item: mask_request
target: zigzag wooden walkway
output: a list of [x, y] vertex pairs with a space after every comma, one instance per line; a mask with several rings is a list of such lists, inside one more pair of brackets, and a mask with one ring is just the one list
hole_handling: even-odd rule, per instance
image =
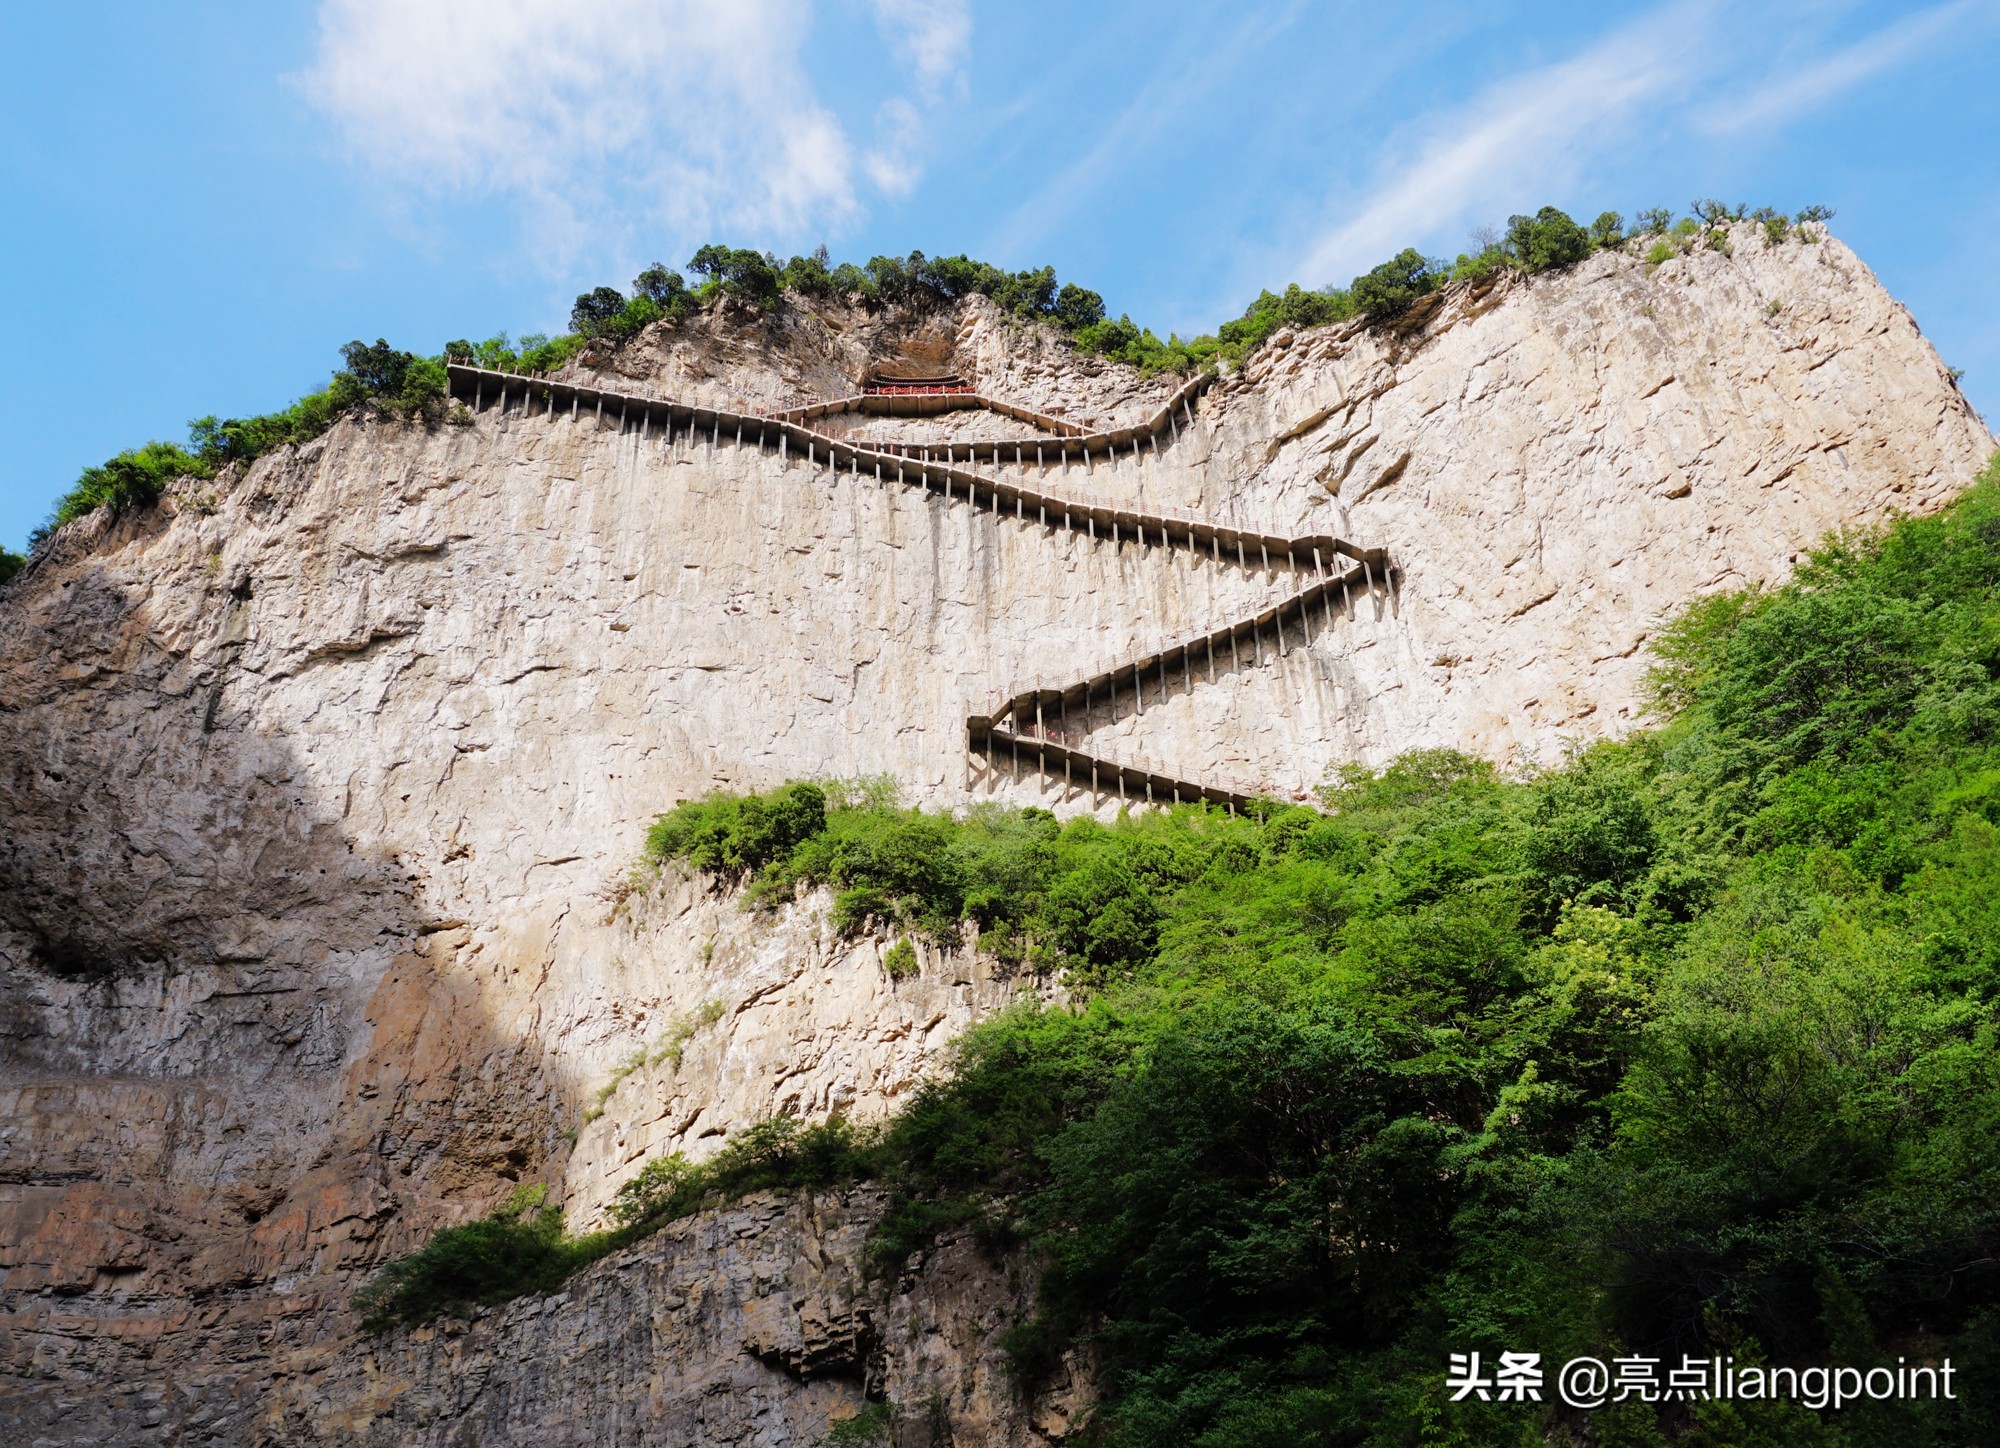
[[1136, 458], [1143, 443], [1150, 443], [1157, 455], [1163, 436], [1176, 441], [1182, 416], [1193, 426], [1193, 402], [1214, 379], [1205, 373], [1189, 380], [1143, 421], [1130, 427], [1092, 432], [1078, 424], [975, 393], [909, 396], [861, 394], [773, 413], [780, 420], [805, 423], [853, 410], [875, 415], [928, 416], [958, 410], [983, 409], [1040, 427], [1049, 435], [943, 444], [875, 442], [873, 449], [907, 457], [926, 457], [941, 449], [948, 464], [961, 453], [970, 461], [1006, 462], [1010, 454], [1017, 467], [1025, 467], [1031, 453], [1036, 466], [1066, 465], [1072, 455], [1084, 460], [1130, 448]]
[[[589, 417], [671, 442], [677, 438], [776, 449], [782, 459], [797, 451], [809, 465], [909, 486], [1022, 522], [1061, 529], [1116, 545], [1129, 540], [1236, 562], [1242, 569], [1286, 567], [1310, 580], [1271, 606], [1203, 635], [1068, 683], [1018, 692], [987, 713], [967, 712], [967, 748], [997, 762], [1002, 747], [1017, 770], [1023, 757], [1033, 758], [1038, 771], [1101, 791], [1158, 802], [1210, 801], [1236, 810], [1260, 797], [1244, 787], [1182, 779], [1113, 754], [1086, 750], [1061, 727], [1071, 707], [1080, 704], [1087, 718], [1102, 703], [1116, 720], [1123, 700], [1143, 714], [1148, 689], [1163, 703], [1178, 670], [1184, 690], [1192, 688], [1198, 666], [1212, 683], [1223, 650], [1236, 669], [1246, 642], [1261, 663], [1269, 628], [1281, 657], [1287, 648], [1287, 624], [1309, 645], [1315, 611], [1331, 617], [1360, 585], [1371, 594], [1392, 575], [1384, 549], [1364, 549], [1334, 535], [1286, 536], [1248, 531], [1180, 514], [1149, 514], [1067, 496], [957, 466], [954, 459], [914, 458], [899, 448], [869, 446], [811, 429], [804, 422], [847, 409], [856, 398], [773, 414], [746, 413], [454, 363], [448, 366], [450, 393], [480, 410], [489, 405], [527, 415]], [[1070, 447], [1105, 452], [1149, 436], [1157, 452], [1162, 431], [1179, 438], [1175, 410], [1189, 405], [1206, 379], [1195, 379], [1140, 426], [1068, 438]], [[983, 450], [1017, 446], [1010, 442], [975, 445]]]
[[1315, 614], [1323, 614], [1322, 633], [1343, 608], [1351, 619], [1355, 591], [1376, 589], [1373, 560], [1368, 558], [1316, 579], [1258, 612], [1201, 635], [1125, 661], [1086, 677], [1033, 686], [1004, 700], [984, 714], [968, 710], [968, 744], [992, 758], [1001, 746], [1016, 765], [1024, 755], [1035, 760], [1038, 772], [1062, 777], [1067, 788], [1088, 783], [1093, 795], [1107, 789], [1156, 803], [1208, 801], [1240, 809], [1259, 796], [1243, 786], [1178, 779], [1113, 755], [1093, 755], [1081, 747], [1087, 735], [1073, 735], [1064, 727], [1072, 710], [1080, 710], [1086, 722], [1103, 709], [1113, 722], [1126, 713], [1144, 715], [1149, 697], [1156, 708], [1177, 694], [1192, 692], [1197, 681], [1214, 684], [1221, 669], [1240, 671], [1247, 651], [1252, 664], [1261, 665], [1271, 651], [1282, 658], [1293, 646], [1311, 647]]

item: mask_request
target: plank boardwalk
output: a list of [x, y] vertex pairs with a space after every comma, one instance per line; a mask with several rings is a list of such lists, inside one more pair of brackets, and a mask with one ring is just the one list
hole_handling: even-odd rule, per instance
[[[1354, 599], [1394, 587], [1387, 553], [1330, 534], [1289, 536], [1234, 527], [1189, 515], [1148, 513], [1073, 497], [974, 469], [978, 461], [1053, 464], [1127, 449], [1172, 447], [1208, 378], [1194, 378], [1148, 418], [1129, 427], [1096, 432], [971, 393], [936, 396], [861, 395], [768, 414], [697, 406], [575, 383], [452, 363], [449, 368], [451, 395], [473, 407], [547, 417], [591, 418], [670, 443], [679, 438], [754, 448], [940, 497], [953, 504], [1117, 544], [1126, 540], [1293, 576], [1293, 587], [1263, 608], [1207, 632], [1082, 677], [1020, 689], [965, 719], [967, 750], [1018, 777], [1025, 767], [1072, 788], [1160, 804], [1207, 801], [1234, 810], [1253, 807], [1268, 794], [1236, 782], [1190, 779], [1087, 744], [1085, 734], [1064, 727], [1071, 716], [1138, 714], [1229, 670], [1312, 641], [1316, 620], [1322, 631], [1354, 613]], [[819, 431], [808, 424], [847, 410], [924, 416], [968, 406], [981, 407], [1044, 429], [1038, 437], [952, 445], [869, 444]]]

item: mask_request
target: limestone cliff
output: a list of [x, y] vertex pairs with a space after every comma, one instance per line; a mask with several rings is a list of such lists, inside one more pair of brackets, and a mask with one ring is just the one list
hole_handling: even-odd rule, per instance
[[[361, 420], [139, 513], [72, 524], [0, 597], [0, 968], [3, 972], [0, 1421], [10, 1439], [51, 1442], [553, 1442], [584, 1377], [593, 1438], [632, 1442], [803, 1443], [870, 1390], [936, 1406], [961, 1442], [1049, 1442], [1073, 1403], [1016, 1404], [995, 1370], [994, 1339], [1027, 1287], [961, 1244], [897, 1283], [865, 1283], [853, 1263], [871, 1201], [755, 1204], [695, 1221], [580, 1278], [566, 1296], [380, 1346], [357, 1341], [345, 1298], [372, 1265], [538, 1179], [587, 1222], [643, 1156], [680, 1146], [698, 1156], [760, 1116], [889, 1111], [968, 1023], [1040, 983], [960, 949], [891, 982], [874, 941], [837, 940], [818, 897], [759, 918], [697, 879], [627, 880], [646, 822], [679, 798], [815, 775], [894, 775], [912, 801], [1115, 809], [1076, 778], [967, 748], [967, 720], [1025, 688], [1131, 660], [1268, 608], [1291, 587], [1283, 559], [1069, 526], [852, 465], [857, 447], [1022, 441], [970, 471], [1089, 506], [1275, 538], [1335, 536], [1384, 551], [1394, 571], [1217, 661], [1064, 721], [1086, 751], [1145, 760], [1171, 776], [1299, 792], [1336, 764], [1446, 744], [1514, 762], [1634, 724], [1649, 629], [1699, 591], [1777, 578], [1825, 530], [1938, 506], [1969, 480], [1994, 445], [1908, 317], [1840, 243], [1770, 245], [1742, 227], [1733, 247], [1660, 265], [1603, 253], [1566, 274], [1456, 289], [1391, 326], [1283, 334], [1128, 451], [1032, 453], [1059, 430], [982, 413], [825, 419], [851, 465], [703, 428], [487, 403], [437, 428]], [[1179, 382], [1090, 361], [977, 301], [927, 318], [789, 303], [772, 317], [725, 309], [577, 360], [566, 382], [753, 416], [849, 394], [878, 366], [953, 368], [987, 395], [1086, 431], [1123, 429], [1173, 398]]]

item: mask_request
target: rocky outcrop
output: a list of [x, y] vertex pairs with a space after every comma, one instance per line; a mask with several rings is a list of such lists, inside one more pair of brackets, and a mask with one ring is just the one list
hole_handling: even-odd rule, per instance
[[364, 1343], [333, 1361], [312, 1359], [284, 1373], [254, 1432], [282, 1443], [546, 1448], [611, 1442], [636, 1448], [809, 1443], [872, 1401], [891, 1403], [909, 1441], [1027, 1447], [1059, 1441], [1075, 1412], [1076, 1363], [1069, 1365], [1029, 1403], [1018, 1399], [999, 1340], [1027, 1305], [1028, 1283], [967, 1239], [939, 1243], [896, 1279], [872, 1279], [862, 1258], [866, 1231], [882, 1210], [878, 1194], [859, 1189], [824, 1197], [757, 1198], [680, 1222], [582, 1274], [558, 1295], [480, 1311], [471, 1318]]
[[[808, 776], [892, 775], [912, 802], [1115, 809], [1064, 782], [966, 754], [965, 721], [981, 702], [1110, 666], [1268, 605], [1282, 582], [1261, 564], [1067, 532], [717, 438], [644, 436], [595, 418], [488, 412], [432, 429], [350, 418], [321, 439], [128, 515], [75, 524], [0, 595], [0, 1274], [0, 1421], [29, 1442], [243, 1442], [389, 1420], [440, 1443], [527, 1430], [535, 1353], [586, 1353], [599, 1422], [647, 1421], [657, 1373], [604, 1335], [637, 1309], [602, 1306], [647, 1275], [698, 1272], [675, 1244], [737, 1230], [711, 1218], [593, 1270], [558, 1306], [518, 1304], [465, 1329], [372, 1348], [356, 1338], [345, 1298], [374, 1263], [540, 1179], [585, 1223], [645, 1155], [708, 1150], [763, 1114], [884, 1114], [945, 1059], [951, 1038], [1025, 988], [971, 950], [926, 951], [917, 976], [890, 981], [877, 942], [836, 940], [823, 897], [752, 916], [710, 881], [627, 878], [647, 821], [680, 798]], [[1341, 763], [1443, 744], [1514, 762], [1631, 727], [1640, 706], [1647, 633], [1699, 591], [1776, 578], [1824, 531], [1938, 506], [1971, 477], [1993, 444], [1906, 315], [1838, 242], [1772, 247], [1746, 227], [1730, 255], [1703, 251], [1658, 267], [1607, 253], [1566, 274], [1455, 291], [1394, 326], [1277, 336], [1159, 449], [1027, 471], [1034, 486], [1290, 536], [1331, 532], [1389, 550], [1396, 580], [1306, 644], [1233, 660], [1136, 711], [1082, 721], [1092, 749], [1296, 793]], [[576, 363], [575, 376], [691, 402], [766, 409], [850, 393], [877, 360], [941, 366], [1042, 414], [1111, 427], [1155, 410], [1176, 383], [1076, 358], [1056, 339], [974, 303], [932, 318], [789, 306], [772, 318], [725, 310]], [[810, 1373], [847, 1331], [774, 1325], [739, 1292], [742, 1329], [652, 1304], [654, 1343], [703, 1341], [706, 1413], [758, 1377], [746, 1443], [797, 1441], [869, 1381]], [[970, 1326], [882, 1358], [900, 1403], [925, 1399], [988, 1349]], [[744, 1260], [814, 1261], [815, 1206], [764, 1204]], [[943, 1309], [935, 1265], [874, 1329]], [[1032, 1411], [983, 1388], [997, 1435], [1028, 1433]], [[456, 1386], [474, 1360], [493, 1365], [475, 1402]], [[840, 1206], [838, 1234], [864, 1231], [861, 1195]], [[991, 1324], [1004, 1295], [959, 1315]]]

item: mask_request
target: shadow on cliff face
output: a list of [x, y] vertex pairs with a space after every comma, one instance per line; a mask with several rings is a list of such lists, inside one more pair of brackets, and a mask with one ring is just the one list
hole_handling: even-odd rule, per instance
[[347, 1294], [368, 1268], [422, 1236], [442, 1215], [476, 1210], [564, 1149], [555, 1125], [571, 1115], [534, 1042], [505, 1038], [482, 1006], [479, 979], [457, 961], [463, 927], [429, 917], [406, 867], [358, 847], [338, 819], [325, 819], [293, 742], [253, 728], [236, 662], [249, 626], [255, 579], [210, 578], [186, 624], [167, 622], [118, 571], [170, 524], [143, 514], [65, 540], [0, 599], [7, 621], [0, 666], [0, 1115], [11, 1124], [0, 1152], [0, 1297], [12, 1328], [0, 1360], [0, 1421], [49, 1441], [170, 1441], [183, 1425], [259, 1399], [273, 1346], [299, 1330], [337, 1350]]

